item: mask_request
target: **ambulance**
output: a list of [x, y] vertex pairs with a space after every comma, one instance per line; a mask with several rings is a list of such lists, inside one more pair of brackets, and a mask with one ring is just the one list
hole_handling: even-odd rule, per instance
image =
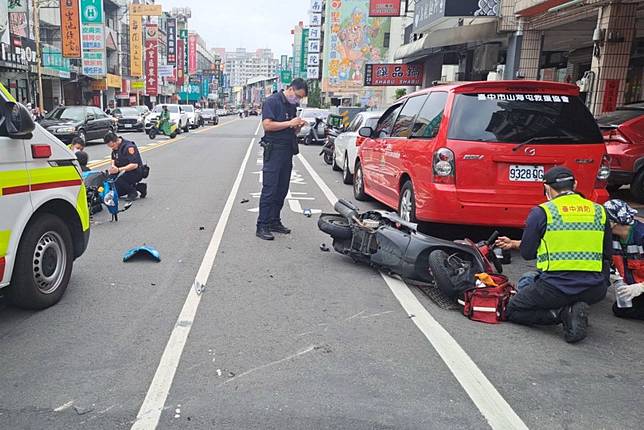
[[34, 122], [29, 111], [15, 100], [5, 87], [0, 84], [0, 292], [11, 305], [27, 309], [44, 309], [57, 303], [63, 295], [70, 280], [74, 261], [84, 253], [89, 242], [90, 222], [85, 187], [82, 180], [80, 166], [72, 152], [56, 138]]

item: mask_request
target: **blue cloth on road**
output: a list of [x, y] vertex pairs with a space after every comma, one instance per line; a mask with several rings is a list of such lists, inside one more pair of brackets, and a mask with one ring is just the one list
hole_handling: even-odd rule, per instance
[[[574, 295], [582, 292], [589, 288], [600, 286], [608, 283], [611, 255], [612, 257], [612, 232], [609, 223], [607, 219], [605, 230], [603, 251], [604, 257], [604, 269], [602, 273], [569, 271], [547, 272], [543, 272], [539, 273], [539, 280], [558, 289], [564, 293]], [[542, 239], [545, 234], [547, 221], [546, 213], [542, 208], [538, 206], [532, 209], [527, 219], [521, 243], [520, 251], [523, 258], [527, 260], [535, 260]]]
[[145, 245], [144, 246], [136, 247], [129, 250], [124, 254], [123, 258], [123, 262], [126, 262], [138, 255], [143, 255], [148, 256], [152, 258], [157, 262], [161, 262], [160, 252], [151, 246]]
[[268, 160], [263, 163], [263, 185], [260, 199], [259, 214], [257, 225], [258, 227], [274, 225], [281, 223], [281, 219], [280, 214], [284, 204], [285, 199], [288, 194], [293, 164], [292, 163], [292, 150], [290, 146], [287, 147], [275, 146], [271, 152]]

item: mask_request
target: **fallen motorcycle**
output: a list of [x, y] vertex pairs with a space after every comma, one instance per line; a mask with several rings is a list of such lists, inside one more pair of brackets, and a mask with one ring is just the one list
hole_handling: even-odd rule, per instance
[[105, 171], [88, 171], [83, 173], [83, 179], [86, 189], [87, 200], [90, 213], [91, 216], [101, 211], [104, 204], [112, 216], [112, 221], [118, 222], [118, 214], [128, 210], [132, 205], [131, 201], [124, 205], [122, 209], [119, 206], [119, 198], [116, 190], [115, 183], [117, 176], [110, 175]]
[[469, 240], [448, 241], [420, 233], [416, 224], [405, 221], [393, 212], [374, 210], [361, 213], [355, 205], [345, 200], [339, 200], [335, 205], [336, 214], [321, 214], [318, 223], [319, 229], [333, 237], [333, 248], [337, 252], [350, 257], [357, 262], [369, 265], [386, 273], [396, 275], [411, 283], [422, 284], [435, 284], [444, 294], [453, 299], [471, 287], [476, 273], [500, 273], [503, 267], [494, 252], [493, 245], [499, 235], [497, 231], [488, 240], [477, 244]]

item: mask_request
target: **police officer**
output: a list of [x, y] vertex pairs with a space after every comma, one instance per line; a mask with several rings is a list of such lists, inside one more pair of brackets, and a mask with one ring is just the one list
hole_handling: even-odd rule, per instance
[[108, 133], [104, 138], [104, 142], [112, 151], [112, 164], [107, 173], [113, 175], [119, 175], [115, 182], [115, 185], [120, 197], [127, 196], [127, 201], [133, 201], [140, 195], [141, 198], [145, 198], [147, 194], [147, 184], [139, 182], [143, 179], [143, 163], [139, 151], [134, 142], [126, 140], [113, 133]]
[[589, 305], [603, 301], [608, 288], [612, 242], [611, 229], [603, 206], [593, 203], [575, 192], [577, 185], [572, 170], [558, 165], [545, 174], [545, 194], [549, 201], [531, 210], [528, 217], [522, 240], [514, 241], [506, 237], [499, 238], [496, 245], [505, 250], [518, 249], [525, 260], [537, 260], [538, 271], [527, 275], [519, 281], [518, 292], [510, 301], [507, 307], [507, 319], [516, 323], [530, 325], [547, 325], [562, 324], [564, 328], [564, 339], [571, 344], [586, 338]]
[[256, 235], [263, 240], [274, 240], [273, 233], [290, 234], [291, 231], [282, 224], [280, 216], [289, 188], [292, 169], [292, 156], [298, 153], [296, 137], [301, 128], [307, 122], [297, 117], [297, 107], [300, 100], [308, 94], [306, 82], [299, 78], [294, 80], [286, 89], [267, 98], [262, 107], [263, 126], [265, 133], [261, 143], [264, 148], [263, 181]]

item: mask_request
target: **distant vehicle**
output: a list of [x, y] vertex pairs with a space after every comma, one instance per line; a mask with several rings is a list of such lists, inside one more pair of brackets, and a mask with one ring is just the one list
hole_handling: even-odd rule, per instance
[[316, 124], [316, 118], [326, 119], [330, 112], [326, 110], [314, 108], [304, 108], [299, 112], [298, 116], [303, 119], [307, 121], [308, 124], [303, 127], [300, 131], [297, 136], [298, 140], [303, 141], [309, 134], [310, 128]]
[[610, 161], [611, 171], [608, 183], [608, 191], [615, 191], [624, 185], [630, 185], [631, 194], [638, 202], [644, 202], [644, 103], [623, 106], [616, 111], [599, 117], [597, 121], [605, 140]]
[[51, 111], [45, 118], [40, 121], [41, 126], [65, 143], [69, 144], [74, 137], [79, 137], [85, 142], [103, 138], [108, 132], [115, 131], [116, 126], [112, 118], [106, 114], [99, 108], [91, 106], [60, 106]]
[[[189, 128], [194, 129], [198, 128], [200, 125], [200, 118], [199, 114], [192, 105], [180, 105], [182, 111], [186, 113], [188, 120]], [[183, 131], [188, 131], [187, 129]]]
[[167, 106], [170, 114], [171, 121], [174, 121], [179, 129], [186, 132], [189, 131], [188, 116], [184, 113], [179, 105], [175, 104], [158, 104], [153, 110], [145, 119], [145, 129], [147, 134], [156, 122], [160, 115], [163, 106]]
[[221, 117], [229, 115], [229, 112], [225, 109], [216, 109], [216, 115], [219, 117]]
[[529, 210], [544, 201], [544, 173], [556, 165], [566, 166], [573, 171], [578, 182], [578, 191], [594, 202], [602, 204], [609, 198], [606, 188], [610, 170], [605, 143], [595, 120], [579, 97], [579, 87], [550, 81], [517, 81], [486, 81], [434, 86], [398, 100], [382, 116], [375, 127], [361, 127], [359, 135], [366, 138], [359, 148], [354, 170], [354, 195], [359, 201], [370, 196], [390, 207], [398, 209], [400, 215], [405, 221], [494, 226], [523, 227]]
[[213, 109], [205, 109], [200, 112], [200, 114], [204, 124], [210, 124], [217, 125], [219, 122], [219, 117], [215, 110]]
[[117, 119], [117, 123], [118, 131], [126, 130], [127, 131], [137, 131], [141, 132], [144, 131], [144, 119], [137, 109], [133, 107], [123, 107], [121, 108], [117, 108], [112, 111], [112, 116]]
[[363, 127], [375, 128], [383, 112], [379, 111], [377, 112], [363, 112], [359, 113], [344, 131], [335, 138], [335, 146], [333, 166], [335, 170], [342, 170], [343, 174], [343, 182], [346, 184], [352, 184], [358, 149], [365, 139], [357, 133]]
[[150, 114], [150, 109], [145, 105], [139, 105], [135, 106], [132, 106], [132, 108], [136, 109], [139, 114], [144, 118], [148, 115]]
[[252, 116], [258, 116], [259, 114], [258, 110], [255, 108], [251, 108], [249, 112], [249, 115]]

